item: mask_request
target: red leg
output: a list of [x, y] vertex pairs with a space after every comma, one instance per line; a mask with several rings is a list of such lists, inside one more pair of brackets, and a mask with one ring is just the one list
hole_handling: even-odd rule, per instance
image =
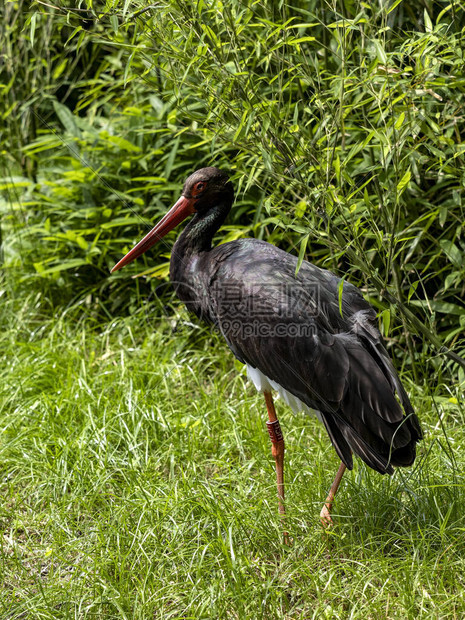
[[[264, 392], [265, 399], [269, 418], [267, 425], [268, 432], [272, 443], [272, 455], [274, 458], [276, 466], [277, 487], [279, 506], [279, 512], [282, 519], [285, 518], [284, 468], [284, 456], [285, 446], [283, 436], [276, 413], [272, 396], [270, 392]], [[289, 544], [289, 534], [284, 530], [284, 540], [285, 544]]]
[[333, 525], [333, 522], [330, 513], [335, 496], [341, 481], [346, 468], [345, 464], [341, 462], [337, 473], [329, 492], [328, 496], [322, 509], [320, 513], [320, 520], [323, 526], [326, 527]]

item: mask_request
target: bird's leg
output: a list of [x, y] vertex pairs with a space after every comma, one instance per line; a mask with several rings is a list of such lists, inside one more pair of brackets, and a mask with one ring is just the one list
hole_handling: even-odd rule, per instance
[[320, 520], [323, 526], [326, 527], [333, 525], [333, 522], [330, 513], [335, 496], [341, 481], [344, 473], [346, 469], [346, 465], [341, 462], [337, 473], [329, 492], [328, 496], [322, 509], [320, 513]]
[[[284, 456], [285, 446], [282, 431], [276, 413], [272, 396], [270, 392], [264, 392], [265, 399], [269, 418], [267, 425], [268, 432], [272, 443], [272, 455], [274, 458], [276, 466], [277, 487], [279, 506], [279, 512], [282, 519], [285, 519], [285, 504], [284, 481]], [[284, 540], [285, 544], [289, 544], [289, 534], [284, 530]]]

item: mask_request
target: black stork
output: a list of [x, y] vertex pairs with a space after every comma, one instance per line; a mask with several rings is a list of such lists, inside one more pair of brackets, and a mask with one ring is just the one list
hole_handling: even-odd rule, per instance
[[353, 467], [352, 454], [356, 454], [368, 465], [381, 474], [392, 474], [394, 466], [409, 466], [414, 462], [417, 442], [422, 438], [422, 432], [416, 415], [385, 348], [376, 321], [376, 313], [356, 287], [333, 274], [306, 261], [297, 269], [297, 258], [267, 242], [246, 238], [212, 247], [212, 239], [230, 211], [234, 198], [233, 186], [226, 173], [212, 166], [195, 171], [185, 182], [181, 197], [161, 220], [111, 271], [116, 271], [140, 256], [188, 216], [193, 216], [175, 243], [170, 260], [170, 277], [177, 295], [197, 316], [208, 321], [219, 329], [236, 358], [247, 365], [248, 374], [258, 390], [263, 391], [269, 418], [267, 425], [276, 466], [279, 510], [284, 517], [284, 441], [271, 394], [275, 389], [294, 410], [314, 412], [324, 426], [342, 463], [319, 516], [324, 526], [332, 523], [330, 513], [334, 497], [345, 470]]

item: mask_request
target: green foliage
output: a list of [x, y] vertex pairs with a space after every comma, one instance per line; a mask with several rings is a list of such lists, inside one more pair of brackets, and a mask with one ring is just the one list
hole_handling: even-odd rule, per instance
[[[331, 7], [317, 2], [269, 3], [204, 1], [192, 4], [180, 0], [161, 5], [107, 3], [104, 9], [85, 2], [79, 9], [35, 3], [28, 13], [5, 6], [3, 31], [8, 40], [3, 91], [5, 137], [8, 141], [2, 182], [6, 256], [9, 266], [21, 272], [22, 283], [35, 281], [58, 302], [85, 299], [110, 315], [138, 302], [131, 291], [149, 291], [146, 279], [136, 288], [126, 273], [109, 277], [108, 268], [143, 232], [140, 224], [158, 218], [178, 192], [183, 178], [196, 167], [211, 163], [229, 168], [234, 175], [239, 205], [231, 216], [229, 236], [252, 234], [265, 237], [340, 273], [363, 287], [373, 303], [379, 307], [386, 334], [406, 343], [405, 361], [412, 366], [443, 346], [463, 355], [465, 264], [463, 187], [465, 150], [461, 120], [465, 89], [463, 11], [462, 5], [394, 3], [381, 5], [342, 2]], [[150, 260], [148, 275], [165, 276], [170, 240]], [[22, 63], [13, 63], [16, 42]]]

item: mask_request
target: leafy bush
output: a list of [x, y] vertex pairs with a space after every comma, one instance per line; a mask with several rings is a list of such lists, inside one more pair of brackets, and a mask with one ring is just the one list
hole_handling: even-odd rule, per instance
[[[406, 343], [404, 361], [415, 366], [443, 346], [464, 355], [464, 176], [463, 109], [465, 88], [463, 10], [458, 4], [393, 2], [389, 7], [345, 2], [332, 9], [318, 2], [266, 3], [205, 1], [192, 4], [178, 0], [163, 5], [132, 2], [131, 11], [113, 2], [101, 11], [88, 2], [75, 9], [37, 5], [13, 20], [11, 9], [3, 8], [11, 56], [16, 43], [26, 67], [14, 67], [6, 77], [25, 86], [5, 87], [0, 95], [6, 104], [5, 133], [9, 145], [3, 182], [7, 261], [28, 281], [39, 281], [58, 302], [87, 298], [111, 314], [136, 301], [129, 293], [136, 288], [126, 275], [108, 277], [108, 268], [141, 234], [140, 218], [150, 222], [164, 211], [179, 190], [182, 179], [195, 168], [212, 163], [231, 169], [238, 192], [238, 206], [230, 216], [229, 237], [245, 234], [263, 236], [357, 282], [379, 310], [384, 333]], [[165, 277], [168, 248], [160, 246], [148, 276]], [[35, 120], [34, 131], [20, 126], [24, 115]]]

